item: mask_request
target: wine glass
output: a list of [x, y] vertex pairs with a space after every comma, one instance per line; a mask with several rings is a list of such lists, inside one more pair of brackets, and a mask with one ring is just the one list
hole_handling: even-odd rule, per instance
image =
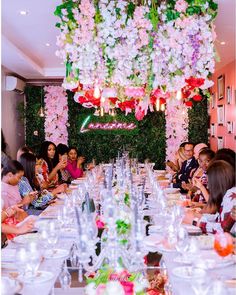
[[175, 247], [178, 252], [179, 253], [181, 257], [183, 257], [185, 252], [188, 250], [189, 246], [189, 238], [187, 230], [183, 227], [179, 227], [178, 231], [177, 229], [176, 237], [177, 239]]
[[56, 244], [57, 244], [58, 238], [58, 228], [57, 230], [55, 222], [50, 222], [49, 225], [47, 238], [48, 242], [48, 244], [52, 246], [51, 251], [51, 253], [52, 257], [55, 251], [54, 249]]
[[223, 233], [216, 233], [215, 236], [214, 244], [214, 248], [218, 255], [222, 257], [223, 258], [233, 253], [233, 249], [234, 251], [232, 236], [231, 238], [230, 234], [222, 232]]
[[70, 288], [71, 284], [71, 276], [69, 272], [67, 267], [66, 260], [65, 260], [62, 266], [62, 268], [61, 272], [59, 276], [59, 280], [61, 285], [61, 288], [64, 290], [68, 290]]
[[29, 273], [30, 277], [34, 278], [36, 276], [37, 272], [38, 269], [41, 261], [42, 256], [40, 250], [35, 242], [31, 242], [27, 247], [28, 261], [27, 259], [26, 266], [28, 272], [29, 270]]
[[19, 274], [20, 275], [24, 276], [25, 275], [26, 265], [26, 264], [28, 260], [28, 254], [25, 248], [22, 247], [20, 248], [16, 251], [16, 255], [15, 260], [16, 258], [16, 264]]

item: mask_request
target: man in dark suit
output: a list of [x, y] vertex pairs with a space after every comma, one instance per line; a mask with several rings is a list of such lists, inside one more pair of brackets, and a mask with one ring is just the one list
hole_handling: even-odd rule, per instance
[[184, 161], [180, 170], [177, 174], [175, 180], [176, 183], [173, 184], [173, 187], [177, 188], [181, 188], [181, 192], [188, 192], [182, 188], [182, 182], [189, 183], [189, 178], [190, 180], [193, 174], [193, 171], [197, 169], [199, 165], [198, 166], [198, 161], [194, 158], [193, 153], [194, 153], [193, 148], [194, 150], [194, 144], [189, 142], [186, 142], [183, 147], [184, 149], [184, 154], [187, 159], [187, 160]]

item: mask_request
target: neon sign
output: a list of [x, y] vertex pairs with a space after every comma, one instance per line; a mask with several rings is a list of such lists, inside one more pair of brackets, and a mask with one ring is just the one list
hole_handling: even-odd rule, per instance
[[121, 122], [117, 121], [107, 122], [89, 122], [91, 115], [87, 117], [82, 124], [80, 129], [80, 133], [83, 133], [91, 131], [100, 130], [113, 130], [111, 131], [118, 130], [133, 130], [138, 127], [137, 126], [135, 123], [131, 122], [127, 123], [128, 122]]

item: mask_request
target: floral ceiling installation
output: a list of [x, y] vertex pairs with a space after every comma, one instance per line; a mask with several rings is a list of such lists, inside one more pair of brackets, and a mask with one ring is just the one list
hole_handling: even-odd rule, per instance
[[45, 122], [44, 126], [45, 130], [45, 139], [54, 142], [57, 146], [59, 143], [68, 144], [68, 133], [67, 129], [68, 123], [68, 113], [67, 96], [65, 91], [63, 87], [57, 86], [45, 86], [44, 90], [46, 93], [44, 100], [45, 104]]
[[[61, 32], [57, 39], [57, 44], [59, 48], [56, 53], [66, 64], [66, 76], [62, 86], [75, 92], [74, 100], [86, 107], [100, 108], [107, 113], [114, 108], [119, 108], [127, 113], [134, 111], [137, 119], [141, 120], [146, 114], [148, 110], [153, 111], [156, 103], [164, 103], [178, 91], [182, 91], [182, 102], [190, 106], [193, 99], [199, 102], [201, 94], [206, 95], [207, 90], [212, 84], [208, 77], [214, 72], [215, 60], [214, 41], [216, 37], [214, 29], [213, 21], [217, 13], [217, 4], [212, 0], [167, 0], [163, 1], [153, 0], [146, 1], [102, 0], [64, 0], [62, 4], [56, 8], [55, 13], [61, 20], [56, 25]], [[196, 88], [190, 85], [191, 79], [198, 82]]]

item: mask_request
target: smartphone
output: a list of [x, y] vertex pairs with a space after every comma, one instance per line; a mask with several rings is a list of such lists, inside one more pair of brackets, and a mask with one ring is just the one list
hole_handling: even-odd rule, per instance
[[63, 154], [61, 158], [63, 162], [67, 162], [67, 159], [68, 157], [65, 153], [64, 156]]

